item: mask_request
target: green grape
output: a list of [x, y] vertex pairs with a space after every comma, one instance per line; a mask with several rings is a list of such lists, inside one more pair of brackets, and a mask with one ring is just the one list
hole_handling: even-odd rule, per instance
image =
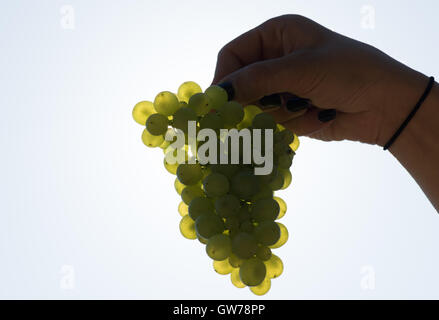
[[242, 205], [238, 213], [237, 217], [240, 223], [246, 220], [250, 220], [251, 217], [250, 212], [250, 206], [246, 203]]
[[273, 192], [269, 186], [265, 184], [264, 184], [260, 186], [260, 191], [251, 197], [251, 202], [254, 202], [260, 199], [272, 198], [273, 196]]
[[164, 158], [164, 165], [167, 171], [170, 173], [175, 175], [177, 170], [178, 165], [179, 167], [178, 163], [173, 164], [169, 164], [166, 160], [166, 158]]
[[224, 230], [224, 223], [222, 219], [216, 215], [208, 214], [203, 214], [196, 219], [195, 225], [195, 229], [198, 237], [204, 239], [208, 239], [213, 236], [217, 234], [221, 234]]
[[217, 197], [221, 196], [225, 194], [229, 191], [229, 184], [228, 180], [224, 175], [217, 173], [212, 173], [206, 177], [203, 181], [203, 186], [204, 190], [209, 197]]
[[259, 192], [259, 185], [256, 176], [252, 172], [246, 171], [241, 171], [234, 176], [231, 181], [231, 187], [232, 193], [239, 197], [241, 199], [250, 199], [254, 195]]
[[271, 286], [271, 282], [270, 278], [266, 277], [259, 285], [250, 287], [250, 290], [255, 294], [261, 296], [265, 294], [270, 290]]
[[242, 263], [239, 273], [241, 281], [248, 286], [256, 286], [262, 283], [266, 276], [266, 267], [264, 263], [260, 260], [256, 258], [250, 258]]
[[294, 133], [291, 132], [291, 131], [283, 129], [284, 130], [279, 131], [274, 133], [273, 140], [274, 138], [274, 143], [282, 143], [287, 145], [291, 144], [294, 140]]
[[268, 246], [273, 249], [278, 248], [284, 245], [287, 241], [289, 237], [289, 234], [287, 228], [281, 223], [277, 222], [277, 224], [280, 230], [280, 236], [277, 242], [272, 245]]
[[224, 260], [220, 261], [214, 260], [213, 263], [214, 270], [218, 273], [222, 275], [226, 275], [231, 273], [233, 269], [233, 268], [230, 264], [228, 259], [227, 258]]
[[174, 186], [176, 191], [180, 196], [183, 190], [186, 186], [179, 181], [177, 177], [174, 182]]
[[255, 237], [260, 244], [267, 246], [273, 245], [280, 239], [280, 235], [281, 233], [280, 228], [276, 222], [272, 221], [261, 221], [255, 229], [254, 234]]
[[295, 133], [294, 135], [294, 140], [290, 145], [291, 148], [295, 153], [299, 147], [300, 143], [299, 139]]
[[156, 136], [165, 134], [168, 128], [168, 118], [165, 116], [161, 114], [157, 113], [150, 115], [146, 122], [146, 128], [151, 134]]
[[162, 136], [157, 136], [150, 134], [146, 128], [143, 130], [142, 137], [142, 142], [148, 147], [152, 147], [152, 148], [160, 146], [163, 142], [164, 141], [164, 137]]
[[140, 124], [144, 126], [145, 126], [147, 120], [150, 115], [156, 113], [153, 102], [148, 101], [141, 101], [134, 106], [132, 113], [132, 115], [135, 121]]
[[231, 178], [239, 171], [240, 167], [238, 164], [211, 164], [210, 167], [213, 173], [214, 172], [221, 173], [229, 179], [233, 179]]
[[231, 273], [231, 281], [234, 286], [238, 288], [243, 288], [247, 286], [241, 281], [239, 272], [240, 273], [238, 268], [234, 268]]
[[197, 238], [195, 230], [195, 224], [193, 220], [187, 215], [186, 215], [181, 218], [180, 225], [179, 224], [180, 231], [183, 236], [188, 239], [195, 239]]
[[233, 238], [232, 243], [232, 250], [239, 258], [244, 259], [248, 259], [255, 255], [257, 250], [257, 242], [254, 236], [250, 234], [242, 232], [240, 232]]
[[210, 98], [211, 102], [211, 109], [215, 109], [217, 110], [222, 106], [228, 101], [228, 96], [226, 91], [222, 88], [216, 85], [212, 85], [214, 86], [211, 86], [205, 90], [205, 94]]
[[283, 154], [277, 157], [277, 164], [279, 168], [288, 170], [291, 167], [292, 163], [292, 157], [288, 154]]
[[290, 171], [287, 169], [283, 169], [285, 170], [281, 170], [281, 171], [283, 178], [283, 184], [281, 188], [282, 190], [287, 189], [290, 185], [292, 180], [292, 176]]
[[254, 202], [251, 206], [251, 215], [254, 220], [258, 222], [267, 221], [273, 221], [278, 217], [280, 209], [279, 205], [276, 200], [272, 199], [261, 199]]
[[235, 230], [239, 228], [239, 221], [237, 217], [235, 216], [230, 216], [232, 217], [227, 217], [225, 223], [225, 227], [230, 230]]
[[243, 120], [239, 123], [237, 127], [239, 130], [250, 127], [252, 124], [253, 118], [258, 114], [262, 113], [263, 111], [258, 107], [254, 105], [248, 105], [244, 107], [244, 116]]
[[[244, 260], [240, 258], [235, 254], [233, 252], [233, 245], [232, 247], [232, 253], [228, 259], [230, 264], [233, 268], [239, 268], [243, 261]], [[233, 239], [232, 241], [232, 246], [233, 244]]]
[[226, 259], [230, 256], [231, 252], [231, 239], [226, 235], [222, 234], [218, 234], [209, 238], [206, 248], [206, 252], [211, 259], [221, 261]]
[[240, 223], [240, 227], [239, 228], [241, 232], [252, 233], [254, 229], [254, 227], [253, 223], [249, 220], [245, 220]]
[[189, 205], [192, 200], [197, 197], [200, 197], [204, 195], [203, 191], [200, 187], [199, 185], [189, 185], [191, 186], [187, 186], [182, 190], [181, 195], [182, 200], [188, 205]]
[[171, 92], [167, 91], [163, 91], [158, 94], [155, 98], [154, 103], [154, 107], [157, 112], [165, 116], [170, 116], [174, 114], [180, 107], [180, 104], [176, 96]]
[[265, 261], [269, 260], [272, 254], [271, 250], [269, 247], [265, 246], [259, 246], [256, 253], [256, 257], [263, 261]]
[[268, 186], [274, 191], [282, 189], [282, 188], [284, 184], [284, 177], [280, 169], [273, 169], [274, 171], [274, 175], [272, 179], [269, 183]]
[[240, 207], [240, 203], [239, 199], [235, 196], [230, 194], [226, 194], [217, 198], [215, 201], [215, 208], [218, 215], [224, 218], [230, 217], [236, 215], [239, 211]]
[[189, 132], [188, 131], [188, 121], [195, 121], [197, 120], [197, 116], [195, 112], [195, 111], [188, 107], [183, 107], [178, 110], [175, 113], [173, 117], [173, 123], [172, 123], [174, 127], [181, 130], [185, 133]]
[[208, 241], [208, 239], [204, 239], [200, 237], [197, 236], [200, 243], [205, 244], [203, 245], [207, 245]]
[[189, 215], [190, 215], [192, 219], [196, 220], [197, 218], [203, 214], [212, 213], [213, 215], [214, 211], [214, 206], [211, 200], [205, 197], [197, 197], [192, 200], [189, 205]]
[[179, 213], [182, 217], [188, 214], [188, 207], [183, 201], [179, 203], [178, 209]]
[[228, 126], [234, 127], [235, 126], [243, 120], [244, 116], [244, 111], [242, 105], [235, 101], [230, 101], [226, 103], [219, 109], [220, 116], [221, 116], [223, 120], [225, 125]]
[[224, 124], [222, 119], [218, 112], [211, 112], [207, 114], [200, 120], [200, 129], [206, 129], [208, 128], [213, 130], [217, 132], [217, 135], [220, 129], [224, 128]]
[[184, 163], [179, 165], [176, 172], [177, 176], [181, 183], [185, 184], [186, 185], [193, 185], [200, 181], [202, 177], [202, 172], [200, 164], [197, 163], [195, 164]]
[[272, 254], [270, 259], [266, 261], [264, 261], [264, 263], [267, 269], [267, 277], [271, 278], [275, 278], [280, 276], [282, 274], [283, 270], [283, 263], [281, 259], [277, 256], [274, 254]]
[[277, 124], [277, 129], [279, 132], [285, 130], [287, 129], [282, 125], [280, 124]]
[[267, 113], [261, 113], [256, 115], [253, 119], [252, 123], [252, 127], [256, 129], [269, 129], [276, 130], [276, 123], [272, 115]]
[[196, 93], [190, 97], [188, 104], [188, 107], [194, 110], [197, 116], [202, 116], [207, 114], [210, 110], [210, 106], [211, 102], [209, 97], [206, 94], [202, 93]]
[[278, 217], [275, 219], [279, 219], [282, 218], [285, 214], [287, 210], [287, 206], [285, 201], [279, 197], [276, 197], [276, 196], [272, 198], [279, 204], [280, 210]]
[[202, 92], [202, 90], [200, 86], [196, 83], [192, 81], [188, 81], [183, 83], [179, 86], [177, 94], [178, 98], [181, 102], [185, 102], [187, 103], [192, 95]]

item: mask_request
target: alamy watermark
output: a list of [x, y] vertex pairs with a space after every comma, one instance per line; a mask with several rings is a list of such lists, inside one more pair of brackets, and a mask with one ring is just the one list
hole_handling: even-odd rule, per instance
[[361, 28], [363, 29], [367, 29], [371, 30], [375, 29], [375, 7], [371, 5], [363, 5], [361, 8]]
[[366, 265], [361, 268], [360, 272], [361, 276], [360, 285], [363, 290], [375, 290], [375, 271], [374, 267], [370, 265]]
[[75, 287], [76, 282], [75, 275], [75, 268], [71, 265], [63, 265], [60, 270], [61, 278], [59, 283], [60, 289], [65, 290], [73, 290]]
[[60, 25], [62, 29], [70, 30], [74, 30], [75, 28], [75, 11], [72, 5], [62, 5], [60, 9], [61, 18], [60, 19]]

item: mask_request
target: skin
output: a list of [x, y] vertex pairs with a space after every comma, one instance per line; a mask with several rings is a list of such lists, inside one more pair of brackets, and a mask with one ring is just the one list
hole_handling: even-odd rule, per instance
[[[235, 100], [245, 104], [257, 102], [262, 97], [276, 93], [290, 93], [312, 100], [312, 107], [298, 112], [291, 113], [283, 106], [269, 109], [277, 121], [297, 134], [325, 141], [351, 140], [381, 146], [387, 142], [408, 115], [427, 87], [428, 77], [402, 64], [374, 47], [349, 38], [334, 32], [305, 17], [294, 15], [285, 15], [270, 20], [240, 36], [226, 45], [219, 53], [213, 84], [230, 81], [235, 91]], [[431, 92], [419, 110], [389, 150], [409, 172], [425, 193], [438, 212], [439, 209], [439, 85], [435, 83]], [[318, 119], [318, 113], [326, 109], [336, 109], [336, 118], [324, 123]]]

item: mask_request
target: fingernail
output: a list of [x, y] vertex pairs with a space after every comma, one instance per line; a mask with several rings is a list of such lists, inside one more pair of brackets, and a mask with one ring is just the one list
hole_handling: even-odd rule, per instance
[[230, 101], [233, 100], [233, 99], [235, 95], [235, 91], [231, 83], [229, 82], [224, 82], [217, 85], [221, 87], [227, 92], [229, 102]]
[[281, 98], [279, 94], [273, 94], [271, 95], [265, 96], [259, 100], [259, 103], [263, 106], [281, 106], [282, 103]]
[[318, 119], [322, 122], [328, 122], [334, 119], [335, 119], [336, 115], [336, 110], [334, 109], [326, 109], [328, 110], [323, 110], [318, 113]]
[[297, 98], [292, 98], [288, 100], [287, 99], [286, 106], [287, 110], [291, 112], [296, 112], [302, 110], [306, 108], [310, 105], [310, 101], [307, 99], [299, 98], [295, 97]]

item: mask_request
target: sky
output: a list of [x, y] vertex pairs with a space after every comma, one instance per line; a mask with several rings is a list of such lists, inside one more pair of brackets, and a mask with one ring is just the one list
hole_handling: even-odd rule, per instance
[[[192, 80], [207, 88], [212, 80], [218, 51], [230, 40], [270, 18], [287, 13], [302, 14], [337, 32], [373, 45], [406, 64], [428, 75], [439, 76], [437, 33], [439, 22], [436, 18], [439, 6], [437, 1], [292, 1], [143, 1], [17, 0], [0, 3], [0, 103], [2, 114], [0, 118], [0, 299], [259, 299], [248, 290], [235, 288], [228, 277], [216, 274], [202, 244], [183, 238], [179, 232], [178, 195], [174, 190], [174, 177], [164, 169], [162, 151], [145, 148], [140, 139], [143, 128], [132, 120], [131, 110], [138, 101], [153, 99], [158, 92], [165, 90], [175, 91], [182, 82]], [[439, 299], [439, 262], [437, 246], [439, 242], [439, 216], [415, 182], [391, 154], [375, 146], [345, 141], [327, 143], [301, 137], [301, 144], [292, 166], [293, 181], [289, 189], [277, 193], [287, 202], [288, 210], [281, 222], [287, 226], [291, 239], [275, 253], [284, 261], [284, 273], [272, 282], [272, 288], [264, 299]]]

